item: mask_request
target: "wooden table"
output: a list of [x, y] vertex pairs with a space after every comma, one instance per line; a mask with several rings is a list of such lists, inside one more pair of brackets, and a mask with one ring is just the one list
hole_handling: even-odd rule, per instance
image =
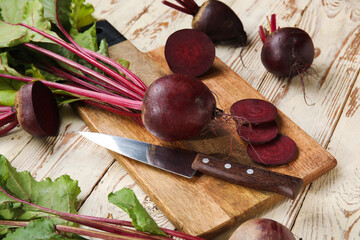
[[[327, 0], [301, 0], [285, 1], [281, 0], [236, 1], [224, 0], [241, 18], [248, 36], [248, 47], [240, 48], [218, 45], [216, 51], [218, 57], [283, 112], [334, 156], [338, 162], [337, 167], [305, 187], [294, 201], [285, 200], [257, 216], [270, 218], [276, 220], [290, 228], [294, 234], [305, 239], [360, 239], [360, 233], [360, 117], [360, 1], [356, 0], [343, 1]], [[59, 136], [47, 138], [34, 138], [19, 128], [0, 138], [0, 153], [4, 155], [20, 170], [29, 170], [38, 181], [46, 177], [54, 178], [65, 173], [78, 181], [81, 188], [79, 213], [106, 217], [111, 216], [122, 219], [128, 219], [125, 213], [107, 202], [107, 193], [126, 187], [132, 188], [151, 215], [161, 227], [175, 228], [126, 172], [105, 149], [87, 141], [78, 135], [78, 131], [88, 130], [86, 126], [70, 107], [61, 108], [62, 123]], [[95, 17], [108, 20], [140, 50], [146, 52], [162, 46], [170, 34], [178, 29], [191, 27], [191, 16], [177, 12], [163, 5], [160, 0], [143, 1], [137, 0], [127, 1], [87, 0], [95, 6]], [[314, 105], [310, 106], [305, 103], [299, 78], [280, 79], [266, 72], [260, 61], [260, 53], [262, 44], [258, 35], [258, 25], [266, 25], [266, 18], [272, 13], [276, 13], [279, 27], [296, 26], [307, 31], [313, 39], [316, 51], [314, 63], [315, 74], [305, 80], [307, 95]], [[221, 234], [215, 239], [226, 239], [233, 230]], [[204, 1], [196, 1], [200, 4]]]

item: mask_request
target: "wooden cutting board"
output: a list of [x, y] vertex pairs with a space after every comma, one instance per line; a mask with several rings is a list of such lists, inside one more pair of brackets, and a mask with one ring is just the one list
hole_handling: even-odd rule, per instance
[[[244, 187], [235, 185], [202, 174], [196, 175], [193, 179], [188, 179], [159, 170], [126, 158], [116, 153], [111, 153], [170, 220], [178, 230], [194, 235], [206, 237], [216, 234], [264, 210], [284, 198], [277, 194], [249, 189]], [[244, 144], [235, 133], [235, 124], [231, 121], [226, 123], [219, 121], [213, 123], [205, 133], [191, 140], [178, 142], [165, 142], [154, 137], [142, 126], [129, 119], [96, 108], [85, 106], [77, 106], [77, 111], [92, 131], [116, 135], [167, 146], [179, 147], [241, 162], [254, 165], [247, 155]], [[291, 137], [298, 144], [299, 152], [296, 160], [287, 165], [270, 168], [271, 170], [302, 178], [306, 185], [336, 166], [337, 162], [328, 152], [287, 117], [281, 111], [277, 120], [280, 127], [280, 132]], [[247, 83], [220, 60], [216, 59], [213, 68], [200, 79], [218, 96], [218, 106], [228, 112], [232, 103], [245, 98], [259, 98], [264, 99], [264, 97]], [[163, 56], [163, 47], [146, 54], [139, 52], [130, 42], [126, 41], [111, 47], [110, 51], [112, 59], [124, 58], [130, 61], [130, 69], [136, 74], [148, 85], [158, 78], [170, 72]]]

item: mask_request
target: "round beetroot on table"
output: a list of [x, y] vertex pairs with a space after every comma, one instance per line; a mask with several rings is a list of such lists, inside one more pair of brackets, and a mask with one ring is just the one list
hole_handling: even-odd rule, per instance
[[259, 144], [268, 142], [274, 139], [278, 134], [279, 130], [276, 121], [272, 121], [267, 123], [255, 125], [249, 124], [245, 125], [245, 124], [240, 125], [237, 129], [237, 132], [241, 138], [245, 141], [255, 144]]
[[234, 103], [231, 107], [230, 111], [235, 120], [244, 122], [248, 122], [252, 124], [259, 124], [269, 122], [275, 120], [278, 112], [276, 107], [271, 103], [267, 101], [259, 99], [244, 99]]
[[290, 137], [280, 134], [276, 138], [269, 142], [262, 144], [257, 145], [253, 145], [249, 144], [247, 148], [248, 154], [252, 160], [258, 163], [266, 165], [279, 165], [286, 164], [290, 162], [294, 159], [297, 154], [298, 150], [296, 144]]

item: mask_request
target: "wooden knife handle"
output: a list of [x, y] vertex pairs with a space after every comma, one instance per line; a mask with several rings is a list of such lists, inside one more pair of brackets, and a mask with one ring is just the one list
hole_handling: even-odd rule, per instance
[[242, 164], [237, 162], [233, 162], [224, 160], [201, 154], [198, 154], [193, 163], [192, 167], [197, 170], [208, 175], [236, 184], [255, 189], [278, 193], [292, 199], [295, 198], [303, 184], [303, 180], [299, 178], [252, 166]]

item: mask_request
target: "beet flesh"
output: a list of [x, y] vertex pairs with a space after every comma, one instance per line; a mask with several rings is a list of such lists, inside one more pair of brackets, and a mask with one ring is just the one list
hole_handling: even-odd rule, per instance
[[214, 61], [215, 57], [215, 47], [213, 43], [209, 37], [201, 31], [193, 29], [182, 29], [177, 31], [170, 35], [166, 42], [165, 47], [165, 58], [167, 62], [169, 67], [173, 73], [179, 73], [186, 74], [193, 77], [197, 77], [202, 75], [210, 69]]
[[19, 123], [22, 128], [29, 133], [34, 136], [52, 136], [57, 135], [60, 123], [59, 110], [54, 96], [50, 89], [44, 84], [40, 81], [33, 81], [22, 86], [17, 93], [15, 99], [15, 103], [14, 107], [17, 114], [17, 118]]
[[231, 115], [239, 122], [244, 123], [259, 124], [269, 122], [274, 120], [277, 116], [278, 112], [276, 107], [271, 103], [267, 101], [259, 99], [245, 99], [238, 101], [233, 104], [230, 109]]
[[192, 27], [201, 31], [208, 35], [214, 42], [229, 41], [233, 41], [242, 46], [246, 45], [247, 40], [247, 36], [242, 23], [239, 18], [231, 8], [224, 3], [220, 1], [214, 0], [209, 0], [204, 3], [200, 8], [198, 12], [194, 17], [192, 23]]
[[247, 152], [251, 159], [256, 162], [265, 165], [279, 165], [286, 164], [292, 161], [296, 157], [298, 150], [296, 144], [290, 137], [280, 134], [278, 134], [276, 138], [269, 142], [257, 145], [251, 145], [249, 144], [247, 148]]
[[259, 144], [268, 142], [274, 139], [275, 139], [278, 134], [279, 130], [277, 125], [275, 121], [271, 121], [271, 122], [260, 124], [255, 125], [243, 124], [238, 127], [237, 132], [242, 139], [253, 144]]
[[246, 221], [239, 226], [234, 232], [228, 240], [296, 240], [295, 236], [291, 232], [287, 227], [274, 220], [265, 218], [255, 218]]
[[262, 48], [261, 55], [261, 60], [265, 68], [271, 73], [280, 77], [291, 77], [303, 73], [312, 65], [315, 54], [313, 42], [310, 36], [302, 29], [290, 27], [283, 27], [285, 28], [280, 28], [270, 34], [266, 39]]
[[184, 74], [172, 74], [160, 78], [153, 82], [147, 89], [143, 100], [142, 117], [143, 123], [147, 130], [155, 136], [161, 139], [170, 141], [187, 139], [198, 135], [209, 124], [213, 117], [216, 106], [215, 98], [208, 87], [204, 83], [197, 79]]

